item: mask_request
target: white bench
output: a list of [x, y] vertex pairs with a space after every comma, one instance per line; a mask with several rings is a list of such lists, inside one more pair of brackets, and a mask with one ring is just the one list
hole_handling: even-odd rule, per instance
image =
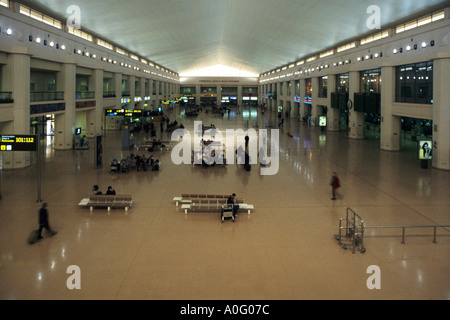
[[[212, 209], [216, 209], [216, 207], [211, 204], [207, 204], [201, 205], [189, 203], [186, 203], [181, 205], [181, 209], [184, 210], [185, 214], [187, 215], [188, 210], [192, 210], [190, 209], [201, 211], [211, 211]], [[248, 204], [239, 204], [239, 210], [247, 210], [249, 215], [250, 215], [252, 210], [254, 210], [254, 205]], [[220, 209], [222, 204], [219, 204], [217, 207], [218, 211]]]
[[187, 199], [182, 197], [174, 197], [173, 200], [176, 204], [176, 207], [180, 206], [179, 205], [179, 203], [184, 204], [188, 204], [192, 202], [192, 200], [191, 199]]
[[128, 210], [133, 204], [133, 197], [130, 195], [90, 195], [90, 197], [82, 199], [79, 204], [81, 206], [85, 206], [90, 207], [91, 215], [94, 207], [101, 207], [105, 208], [106, 207], [108, 211], [108, 215], [110, 214], [111, 208], [121, 208], [125, 209], [125, 214], [127, 214]]

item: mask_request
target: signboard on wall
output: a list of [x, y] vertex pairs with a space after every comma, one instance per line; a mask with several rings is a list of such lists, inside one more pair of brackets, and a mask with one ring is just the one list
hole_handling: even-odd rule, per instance
[[37, 151], [38, 143], [38, 139], [37, 135], [0, 135], [0, 151]]

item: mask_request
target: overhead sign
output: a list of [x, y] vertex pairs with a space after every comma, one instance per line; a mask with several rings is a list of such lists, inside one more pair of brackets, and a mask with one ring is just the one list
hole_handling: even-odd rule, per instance
[[38, 140], [37, 135], [0, 135], [0, 151], [37, 151], [37, 146]]
[[143, 115], [143, 111], [145, 110], [137, 109], [130, 110], [122, 109], [107, 109], [105, 112], [106, 116], [119, 116], [132, 117], [134, 116], [139, 117]]

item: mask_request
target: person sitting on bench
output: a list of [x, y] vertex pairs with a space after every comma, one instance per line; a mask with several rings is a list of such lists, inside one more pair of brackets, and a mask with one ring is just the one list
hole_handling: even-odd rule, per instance
[[234, 193], [228, 198], [227, 203], [228, 204], [232, 204], [233, 206], [233, 217], [236, 218], [236, 215], [239, 209], [239, 205], [237, 205], [236, 200], [236, 194]]
[[94, 185], [92, 189], [92, 190], [95, 196], [96, 195], [102, 195], [102, 193], [99, 189], [99, 186], [98, 185]]
[[108, 186], [108, 191], [107, 189], [106, 195], [116, 195], [116, 191], [111, 187], [113, 186]]

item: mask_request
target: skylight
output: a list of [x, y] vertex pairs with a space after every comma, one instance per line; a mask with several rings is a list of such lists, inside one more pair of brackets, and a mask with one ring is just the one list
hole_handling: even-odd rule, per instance
[[182, 77], [257, 77], [260, 75], [241, 70], [221, 65], [213, 66], [197, 70], [190, 71], [179, 75]]

